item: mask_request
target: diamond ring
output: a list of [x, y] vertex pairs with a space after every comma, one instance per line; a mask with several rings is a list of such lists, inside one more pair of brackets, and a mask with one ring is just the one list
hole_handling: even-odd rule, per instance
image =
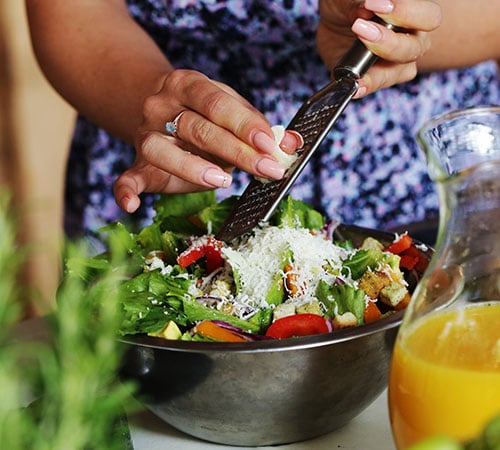
[[166, 122], [165, 127], [167, 134], [169, 135], [177, 138], [177, 135], [178, 123], [185, 110], [182, 110], [172, 121]]

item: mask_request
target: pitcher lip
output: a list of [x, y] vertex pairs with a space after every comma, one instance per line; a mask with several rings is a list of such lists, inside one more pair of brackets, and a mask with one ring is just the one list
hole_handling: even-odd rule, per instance
[[476, 115], [488, 112], [489, 113], [500, 113], [500, 105], [485, 105], [481, 106], [473, 106], [454, 110], [446, 112], [430, 119], [425, 122], [420, 128], [418, 132], [418, 136], [422, 134], [424, 130], [435, 127], [433, 126], [438, 123], [444, 122], [454, 118], [461, 117], [467, 115]]
[[442, 124], [466, 117], [470, 118], [479, 117], [487, 115], [496, 115], [500, 117], [500, 105], [483, 105], [481, 106], [474, 106], [450, 111], [432, 118], [425, 122], [419, 129], [417, 133], [417, 141], [426, 154], [429, 176], [436, 182], [444, 181], [455, 177], [459, 174], [469, 173], [485, 163], [500, 163], [500, 152], [498, 158], [487, 159], [478, 162], [469, 166], [459, 168], [455, 171], [447, 171], [445, 165], [440, 162], [439, 153], [432, 145], [432, 136], [436, 137], [437, 142], [442, 136], [434, 132]]

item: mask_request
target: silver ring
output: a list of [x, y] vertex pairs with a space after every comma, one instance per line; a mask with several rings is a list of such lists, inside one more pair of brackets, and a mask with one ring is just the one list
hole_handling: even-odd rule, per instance
[[182, 110], [172, 121], [166, 122], [165, 127], [167, 135], [172, 136], [177, 138], [177, 135], [178, 123], [185, 110]]

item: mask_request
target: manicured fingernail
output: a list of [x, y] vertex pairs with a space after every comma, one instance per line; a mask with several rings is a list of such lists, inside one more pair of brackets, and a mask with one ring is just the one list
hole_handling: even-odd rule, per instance
[[357, 91], [355, 96], [356, 98], [360, 98], [366, 95], [367, 91], [367, 88], [364, 86], [360, 86]]
[[125, 195], [122, 199], [120, 203], [124, 205], [124, 209], [127, 213], [131, 213], [135, 212], [138, 208], [140, 204], [140, 201], [138, 197], [132, 197], [132, 199], [129, 195]]
[[275, 139], [260, 131], [254, 135], [253, 140], [253, 144], [256, 148], [262, 152], [270, 154], [274, 153], [276, 146]]
[[394, 5], [392, 1], [390, 0], [365, 0], [364, 7], [369, 10], [373, 12], [382, 13], [390, 13], [394, 10]]
[[381, 39], [382, 35], [378, 27], [373, 23], [369, 21], [362, 19], [357, 18], [353, 24], [351, 30], [360, 37], [368, 41], [375, 42]]
[[270, 158], [265, 157], [258, 160], [256, 167], [257, 172], [264, 177], [274, 179], [280, 179], [284, 176], [285, 170], [278, 162]]
[[289, 153], [293, 153], [304, 145], [304, 141], [302, 137], [298, 132], [294, 131], [288, 130], [285, 134], [280, 144], [280, 146], [285, 152]]
[[215, 187], [221, 187], [225, 188], [229, 186], [232, 181], [232, 177], [227, 173], [217, 169], [213, 168], [208, 168], [203, 175], [203, 181], [209, 185]]

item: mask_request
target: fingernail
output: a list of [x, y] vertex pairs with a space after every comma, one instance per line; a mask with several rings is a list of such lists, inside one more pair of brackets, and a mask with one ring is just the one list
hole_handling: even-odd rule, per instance
[[369, 21], [362, 19], [357, 18], [352, 27], [352, 31], [360, 37], [368, 41], [375, 42], [381, 39], [382, 35], [378, 27], [373, 23]]
[[132, 198], [127, 195], [125, 195], [122, 199], [120, 203], [124, 205], [124, 208], [127, 213], [134, 213], [138, 208], [140, 204], [140, 201], [138, 197], [132, 197]]
[[304, 141], [302, 137], [299, 133], [295, 131], [287, 130], [280, 144], [280, 146], [285, 152], [289, 153], [293, 153], [304, 145]]
[[258, 173], [264, 177], [274, 179], [280, 179], [284, 176], [285, 170], [278, 162], [270, 158], [265, 157], [258, 160], [256, 167]]
[[253, 145], [259, 150], [264, 153], [273, 154], [276, 149], [276, 144], [274, 138], [270, 137], [265, 132], [259, 131], [254, 135], [253, 140]]
[[394, 5], [392, 1], [390, 0], [365, 0], [365, 2], [364, 7], [369, 10], [373, 12], [384, 13], [390, 13], [394, 10]]
[[357, 91], [355, 96], [356, 98], [360, 98], [366, 95], [367, 91], [367, 88], [364, 86], [360, 86]]
[[217, 169], [213, 168], [208, 168], [203, 175], [203, 181], [209, 185], [215, 187], [221, 187], [225, 188], [229, 186], [232, 181], [232, 177], [227, 173]]

